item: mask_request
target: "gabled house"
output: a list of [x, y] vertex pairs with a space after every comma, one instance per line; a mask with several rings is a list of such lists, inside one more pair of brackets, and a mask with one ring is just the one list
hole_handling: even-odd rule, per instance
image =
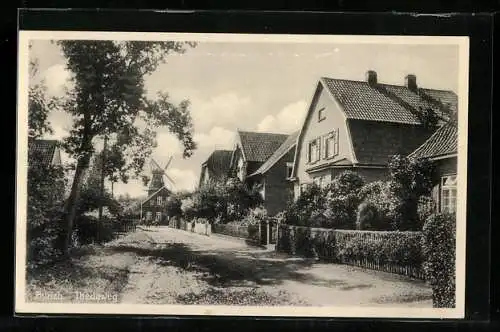
[[50, 165], [57, 166], [62, 166], [61, 157], [61, 152], [57, 140], [30, 139], [28, 143], [28, 164], [31, 165], [38, 164], [43, 167], [46, 167]]
[[245, 182], [248, 176], [254, 172], [266, 161], [270, 158], [273, 154], [285, 141], [289, 135], [287, 134], [265, 133], [243, 131], [237, 130], [235, 147], [232, 153], [230, 164], [230, 172], [233, 172], [241, 181]]
[[411, 158], [422, 159], [427, 159], [434, 162], [437, 170], [437, 180], [433, 187], [432, 196], [438, 210], [442, 212], [456, 212], [457, 194], [457, 146], [458, 134], [456, 121], [450, 121], [439, 129], [426, 141], [408, 156]]
[[254, 172], [247, 176], [247, 180], [258, 185], [262, 196], [264, 200], [264, 206], [270, 216], [274, 215], [285, 209], [287, 202], [293, 198], [293, 184], [288, 180], [291, 176], [296, 142], [299, 132], [297, 131], [288, 136], [287, 138], [263, 164]]
[[215, 150], [207, 159], [202, 165], [199, 183], [199, 188], [209, 183], [220, 183], [225, 182], [228, 176], [232, 152], [231, 150]]
[[[313, 182], [321, 186], [330, 182], [336, 175], [345, 170], [353, 170], [360, 174], [367, 182], [384, 179], [388, 176], [387, 163], [391, 156], [397, 154], [408, 155], [427, 140], [431, 136], [438, 126], [449, 120], [451, 113], [456, 112], [457, 98], [454, 92], [418, 88], [415, 75], [408, 75], [405, 79], [405, 84], [400, 86], [396, 85], [382, 84], [377, 80], [377, 73], [368, 70], [365, 81], [356, 81], [323, 77], [318, 82], [304, 122], [297, 139], [291, 180], [294, 184], [294, 197], [298, 198], [303, 187]], [[429, 115], [438, 120], [434, 125], [425, 125]]]

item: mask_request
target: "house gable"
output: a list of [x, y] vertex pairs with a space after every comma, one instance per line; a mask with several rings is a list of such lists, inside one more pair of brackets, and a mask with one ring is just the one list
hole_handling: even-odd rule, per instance
[[[316, 168], [322, 165], [334, 162], [338, 160], [347, 159], [351, 163], [357, 162], [351, 146], [350, 136], [346, 122], [346, 118], [343, 112], [342, 107], [332, 95], [329, 90], [325, 88], [324, 83], [320, 80], [318, 83], [296, 144], [292, 178], [299, 178], [303, 182], [308, 182], [312, 181], [311, 176], [306, 172], [310, 169]], [[332, 156], [328, 159], [322, 158], [325, 154], [326, 137], [335, 131], [337, 146]], [[318, 138], [320, 159], [319, 160], [310, 162], [308, 158], [310, 151], [309, 144]]]

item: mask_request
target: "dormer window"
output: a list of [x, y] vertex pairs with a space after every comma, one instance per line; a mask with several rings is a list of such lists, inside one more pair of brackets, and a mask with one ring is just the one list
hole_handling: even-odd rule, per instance
[[161, 206], [162, 204], [162, 196], [157, 196], [157, 206]]
[[325, 108], [322, 108], [318, 110], [318, 122], [320, 122], [324, 120], [326, 118], [325, 113]]

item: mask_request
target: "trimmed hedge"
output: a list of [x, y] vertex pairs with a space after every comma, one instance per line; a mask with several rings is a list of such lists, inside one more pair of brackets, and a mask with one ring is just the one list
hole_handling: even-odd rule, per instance
[[278, 250], [283, 252], [328, 260], [336, 262], [362, 266], [368, 268], [398, 273], [423, 279], [422, 268], [423, 258], [421, 248], [422, 232], [392, 232], [337, 230], [318, 228], [312, 228], [296, 226], [281, 225], [279, 231]]
[[423, 230], [422, 246], [425, 259], [424, 268], [425, 278], [431, 286], [433, 291], [433, 306], [440, 308], [451, 308], [455, 307], [455, 256], [456, 228], [455, 215], [451, 214], [436, 214], [428, 217], [424, 225]]

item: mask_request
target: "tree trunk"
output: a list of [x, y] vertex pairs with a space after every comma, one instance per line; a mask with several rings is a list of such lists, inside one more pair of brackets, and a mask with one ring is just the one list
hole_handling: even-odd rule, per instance
[[64, 237], [63, 250], [64, 256], [68, 256], [71, 243], [71, 239], [73, 230], [74, 222], [76, 215], [77, 207], [80, 195], [81, 187], [85, 174], [89, 166], [90, 156], [84, 156], [78, 160], [72, 185], [70, 194], [65, 204], [64, 210], [65, 214], [64, 220], [65, 222], [65, 232]]
[[100, 195], [101, 197], [98, 210], [98, 219], [97, 236], [97, 240], [98, 244], [100, 240], [100, 226], [102, 225], [103, 209], [103, 203], [105, 191], [104, 184], [105, 186], [105, 170], [106, 156], [107, 142], [107, 138], [105, 135], [101, 159], [100, 180]]

